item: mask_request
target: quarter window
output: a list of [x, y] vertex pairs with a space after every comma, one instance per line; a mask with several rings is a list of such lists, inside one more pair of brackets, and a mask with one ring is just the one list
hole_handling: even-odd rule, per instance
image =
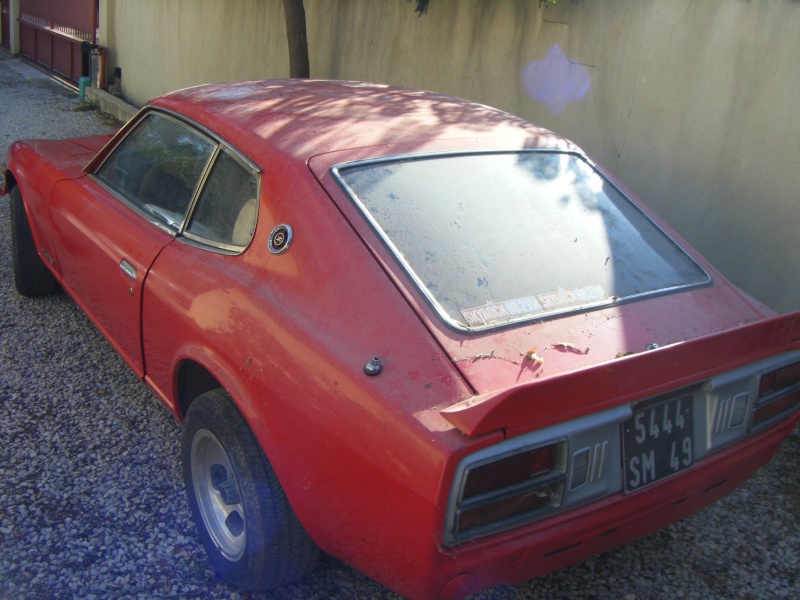
[[210, 241], [222, 246], [244, 247], [249, 244], [255, 229], [257, 210], [257, 180], [252, 171], [244, 166], [231, 152], [222, 149], [207, 179], [199, 198], [186, 231], [187, 237]]

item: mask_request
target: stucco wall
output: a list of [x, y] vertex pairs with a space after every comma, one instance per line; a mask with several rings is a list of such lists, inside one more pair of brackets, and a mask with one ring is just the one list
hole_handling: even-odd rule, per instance
[[138, 106], [165, 92], [202, 83], [234, 80], [284, 77], [289, 73], [284, 16], [280, 0], [101, 0], [101, 24], [107, 27], [101, 32], [100, 42], [109, 48], [109, 72], [116, 66], [122, 69], [122, 86], [125, 99]]
[[[405, 0], [306, 0], [312, 77], [360, 79], [438, 90], [494, 105], [548, 127], [573, 139], [641, 196], [739, 286], [780, 311], [800, 310], [800, 261], [797, 256], [800, 209], [800, 79], [800, 3], [795, 0], [561, 0], [555, 5], [528, 0], [432, 0], [430, 12], [419, 19]], [[123, 68], [123, 93], [137, 105], [165, 91], [202, 82], [285, 76], [289, 72], [281, 0], [102, 0], [112, 63]], [[534, 93], [548, 92], [544, 102], [526, 92], [526, 83], [536, 82]]]

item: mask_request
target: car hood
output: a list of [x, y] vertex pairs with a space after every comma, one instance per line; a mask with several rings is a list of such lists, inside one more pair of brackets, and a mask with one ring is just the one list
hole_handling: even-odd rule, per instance
[[61, 140], [27, 140], [23, 143], [29, 147], [68, 178], [79, 177], [87, 164], [111, 138], [110, 134]]
[[105, 135], [59, 140], [49, 140], [37, 139], [17, 141], [10, 147], [9, 156], [18, 180], [26, 182], [29, 189], [34, 189], [39, 197], [47, 198], [54, 184], [62, 180], [80, 178], [84, 173], [84, 169], [89, 162], [110, 139], [111, 135]]

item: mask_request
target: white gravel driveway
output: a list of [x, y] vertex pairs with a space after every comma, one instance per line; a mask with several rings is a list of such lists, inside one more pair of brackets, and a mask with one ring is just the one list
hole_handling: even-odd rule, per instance
[[[0, 598], [143, 598], [386, 599], [399, 597], [334, 559], [324, 556], [308, 582], [269, 594], [245, 595], [217, 580], [209, 568], [188, 509], [179, 468], [179, 426], [143, 384], [137, 380], [76, 305], [63, 294], [33, 300], [20, 297], [13, 290], [9, 236], [7, 198], [0, 198]], [[482, 599], [549, 598], [636, 600], [670, 598], [800, 598], [800, 435], [796, 430], [773, 461], [744, 487], [710, 509], [638, 542], [519, 587], [490, 590], [476, 596]], [[8, 54], [0, 49], [0, 159], [13, 139], [31, 137], [66, 137], [105, 132], [114, 124], [94, 112], [78, 112], [76, 96], [41, 79], [31, 82], [15, 70]]]

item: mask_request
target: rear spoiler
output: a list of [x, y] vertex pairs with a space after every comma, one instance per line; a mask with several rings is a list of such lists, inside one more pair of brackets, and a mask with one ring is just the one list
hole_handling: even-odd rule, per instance
[[[787, 351], [800, 348], [800, 311], [702, 337], [610, 361], [582, 370], [559, 375], [471, 398], [442, 410], [440, 415], [469, 437], [501, 429], [540, 428], [615, 406], [646, 398], [702, 381], [714, 375]], [[559, 408], [556, 415], [551, 407], [555, 402]]]

